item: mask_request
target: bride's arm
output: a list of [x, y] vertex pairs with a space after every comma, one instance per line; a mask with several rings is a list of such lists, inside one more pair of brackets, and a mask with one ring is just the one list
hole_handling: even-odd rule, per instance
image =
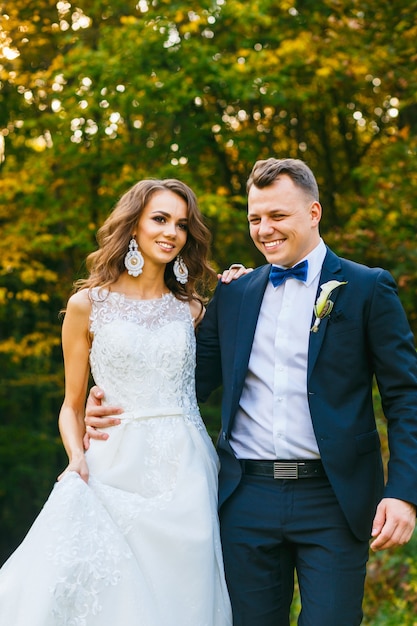
[[248, 273], [253, 271], [252, 267], [247, 268], [243, 265], [238, 263], [233, 263], [229, 268], [225, 270], [220, 274], [218, 274], [218, 278], [224, 283], [230, 283], [231, 281], [235, 280]]
[[63, 443], [69, 459], [69, 464], [63, 473], [59, 476], [58, 480], [69, 471], [76, 471], [87, 483], [88, 479], [88, 468], [84, 454], [83, 437], [85, 432], [84, 417], [84, 411], [89, 372], [89, 352], [90, 348], [89, 321], [91, 306], [87, 290], [83, 290], [73, 295], [69, 300], [62, 329], [62, 345], [64, 358], [65, 380], [65, 397], [60, 411], [58, 423]]

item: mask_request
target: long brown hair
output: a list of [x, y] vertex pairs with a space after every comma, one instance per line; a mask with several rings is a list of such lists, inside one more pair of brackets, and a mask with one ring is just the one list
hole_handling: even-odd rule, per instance
[[184, 285], [178, 282], [173, 273], [174, 260], [167, 264], [165, 271], [165, 283], [178, 299], [189, 301], [197, 297], [196, 286], [205, 284], [216, 276], [208, 261], [208, 255], [211, 236], [200, 212], [195, 194], [186, 184], [176, 179], [145, 179], [135, 184], [120, 198], [112, 212], [98, 231], [97, 238], [99, 248], [87, 257], [86, 264], [89, 275], [86, 279], [80, 279], [75, 284], [75, 289], [98, 287], [108, 287], [115, 282], [125, 270], [124, 261], [132, 234], [145, 207], [155, 193], [162, 191], [171, 191], [183, 199], [187, 206], [187, 239], [181, 255], [189, 271], [188, 282]]

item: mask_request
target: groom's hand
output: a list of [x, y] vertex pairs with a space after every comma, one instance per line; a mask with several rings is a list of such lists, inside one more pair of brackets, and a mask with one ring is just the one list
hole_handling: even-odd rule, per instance
[[102, 401], [104, 397], [104, 391], [96, 386], [91, 388], [87, 399], [85, 417], [86, 433], [84, 437], [84, 447], [87, 451], [90, 439], [106, 440], [110, 436], [103, 429], [119, 424], [121, 420], [115, 416], [124, 412], [120, 407], [108, 406], [103, 406]]
[[374, 539], [370, 546], [373, 551], [382, 550], [403, 545], [409, 541], [415, 528], [416, 522], [416, 507], [411, 503], [397, 499], [391, 498], [384, 498], [378, 505], [373, 525], [372, 536]]

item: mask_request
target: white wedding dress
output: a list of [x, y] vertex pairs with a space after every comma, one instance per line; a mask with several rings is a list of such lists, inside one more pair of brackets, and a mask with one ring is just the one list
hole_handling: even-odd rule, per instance
[[200, 417], [194, 389], [195, 341], [189, 306], [169, 294], [157, 300], [133, 300], [116, 293], [92, 289], [91, 330], [94, 334], [90, 360], [94, 381], [105, 390], [107, 404], [124, 407], [120, 425], [110, 428], [108, 441], [92, 440], [87, 454], [90, 476], [88, 485], [75, 473], [70, 473], [57, 483], [43, 509], [22, 543], [0, 570], [0, 626], [228, 626], [232, 624], [230, 605], [224, 578], [217, 514], [217, 455]]

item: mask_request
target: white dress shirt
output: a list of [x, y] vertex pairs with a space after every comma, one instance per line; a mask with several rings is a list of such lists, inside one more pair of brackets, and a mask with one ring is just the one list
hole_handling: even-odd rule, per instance
[[308, 261], [308, 270], [306, 283], [291, 277], [275, 288], [268, 282], [260, 310], [245, 382], [229, 442], [237, 458], [254, 459], [319, 459], [319, 453], [310, 415], [307, 396], [307, 366], [309, 338], [320, 275], [326, 251], [325, 243], [321, 240], [317, 247], [305, 257]]

